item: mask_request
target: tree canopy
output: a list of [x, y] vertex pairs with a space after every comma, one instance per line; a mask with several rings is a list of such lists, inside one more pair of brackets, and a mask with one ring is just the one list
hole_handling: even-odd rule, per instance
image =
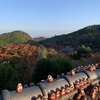
[[82, 46], [78, 48], [77, 55], [78, 58], [84, 57], [85, 58], [91, 57], [91, 51], [90, 47], [87, 47], [83, 45]]
[[10, 62], [2, 62], [4, 63], [0, 64], [0, 91], [4, 89], [12, 90], [15, 89], [16, 85], [19, 81], [19, 80], [17, 76], [16, 72], [13, 68], [9, 63]]
[[61, 75], [62, 73], [66, 73], [65, 74], [73, 68], [73, 67], [70, 62], [70, 60], [69, 62], [67, 58], [59, 58], [52, 60], [51, 60], [47, 58], [45, 59], [43, 58], [41, 59], [37, 62], [36, 68], [34, 69], [33, 78], [32, 79], [34, 83], [36, 83], [40, 81], [41, 80], [45, 80], [49, 74], [53, 76], [55, 78], [58, 76], [56, 75]]
[[91, 57], [92, 51], [90, 47], [87, 47], [83, 45], [81, 46], [79, 46], [77, 52], [74, 52], [74, 53], [70, 55], [70, 57], [77, 60], [77, 59], [81, 59], [81, 60], [85, 58], [86, 59], [90, 57]]
[[18, 30], [16, 31], [10, 32], [1, 34], [0, 37], [0, 47], [4, 47], [9, 44], [12, 43], [12, 44], [25, 43], [23, 44], [28, 43], [33, 44], [37, 42], [28, 34], [22, 31]]
[[59, 49], [60, 46], [63, 46], [70, 45], [76, 48], [76, 47], [80, 46], [84, 44], [86, 46], [88, 46], [92, 48], [92, 49], [96, 49], [100, 48], [100, 44], [99, 46], [100, 40], [100, 25], [92, 25], [87, 27], [86, 27], [74, 32], [68, 34], [64, 34], [52, 37], [53, 38], [49, 38], [45, 40], [39, 41], [39, 43], [40, 43], [47, 47], [51, 47], [57, 49]]

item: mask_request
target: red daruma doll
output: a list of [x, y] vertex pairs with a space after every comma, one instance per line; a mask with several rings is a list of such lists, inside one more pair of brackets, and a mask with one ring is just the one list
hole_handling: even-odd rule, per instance
[[47, 78], [48, 82], [51, 82], [49, 83], [53, 82], [54, 79], [53, 78], [51, 75], [48, 75], [48, 80]]
[[21, 83], [18, 83], [17, 85], [16, 92], [21, 93], [23, 91], [23, 87]]

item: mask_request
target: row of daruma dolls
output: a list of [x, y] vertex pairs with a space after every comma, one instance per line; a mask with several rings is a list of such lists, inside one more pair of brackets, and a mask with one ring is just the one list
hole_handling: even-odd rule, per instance
[[[64, 86], [66, 87], [61, 87], [61, 89], [58, 89], [57, 87], [56, 91], [53, 91], [53, 90], [49, 93], [48, 98], [49, 96], [49, 100], [55, 100], [65, 95], [67, 95], [71, 93], [71, 91], [72, 93], [74, 89], [78, 89], [80, 92], [82, 96], [86, 95], [85, 94], [84, 90], [81, 89], [81, 88], [90, 84], [90, 78], [82, 78], [84, 79], [79, 79], [79, 81], [75, 81], [72, 86], [72, 84], [68, 85], [70, 86], [66, 85]], [[47, 81], [50, 83], [53, 82], [54, 79], [53, 78], [51, 75], [48, 75]], [[84, 99], [81, 100], [85, 100], [84, 97], [81, 97]], [[40, 100], [38, 97], [36, 100]], [[76, 98], [78, 98], [77, 96]]]
[[[18, 83], [16, 88], [16, 92], [21, 93], [23, 91], [23, 87], [21, 83]], [[54, 79], [53, 78], [51, 75], [48, 75], [47, 80], [49, 82], [53, 82]], [[30, 83], [30, 87], [34, 86], [34, 83]], [[25, 85], [24, 84], [24, 88], [27, 88], [29, 86]]]
[[[61, 89], [58, 89], [57, 87], [56, 91], [54, 91], [52, 90], [51, 93], [49, 94], [49, 97], [48, 100], [56, 100], [56, 99], [59, 99], [61, 97], [65, 96], [67, 94], [68, 95], [69, 93], [73, 92], [74, 89], [74, 86], [70, 85], [69, 86], [65, 85], [66, 88], [63, 87], [61, 87]], [[99, 84], [96, 84], [90, 89], [90, 91], [89, 90], [87, 90], [89, 92], [89, 96], [90, 96], [91, 100], [96, 100], [96, 93], [100, 92], [100, 85]], [[68, 99], [68, 100], [87, 100], [86, 93], [85, 93], [84, 89], [80, 88], [78, 90], [77, 94], [75, 94], [75, 96], [73, 97], [73, 99]], [[36, 98], [36, 100], [45, 100], [43, 98], [39, 97]], [[100, 100], [100, 98], [98, 98], [97, 100]], [[66, 89], [67, 88], [67, 89]]]
[[90, 78], [82, 78], [84, 79], [79, 79], [79, 81], [76, 80], [74, 83], [74, 88], [77, 89], [83, 88], [85, 86], [89, 85], [91, 81], [90, 82]]
[[[49, 100], [54, 100], [59, 99], [59, 98], [69, 94], [74, 91], [74, 87], [71, 85], [67, 87], [66, 85], [66, 88], [62, 87], [61, 90], [57, 89], [55, 90], [57, 91], [51, 91], [51, 93], [49, 95]], [[79, 89], [78, 90], [81, 95], [82, 97], [83, 95], [82, 99], [85, 95], [85, 93], [83, 89], [81, 88]], [[79, 98], [79, 96], [77, 95], [75, 96], [75, 100], [82, 100], [77, 98]], [[84, 100], [84, 99], [83, 98], [83, 100]]]
[[[90, 90], [90, 94], [89, 94], [91, 98], [91, 100], [96, 100], [96, 94], [99, 93], [100, 93], [100, 85], [99, 84], [95, 84]], [[100, 97], [97, 99], [100, 100]]]
[[[75, 82], [73, 85], [71, 83], [68, 87], [68, 85], [65, 85], [65, 87], [61, 87], [61, 89], [56, 89], [56, 91], [51, 91], [51, 93], [49, 95], [49, 100], [55, 100], [65, 95], [67, 95], [74, 91], [74, 89], [78, 89], [80, 94], [81, 94], [81, 96], [85, 96], [85, 93], [83, 89], [81, 88], [83, 87], [90, 84], [90, 78], [85, 79], [84, 77], [83, 79], [79, 79], [81, 80]], [[75, 97], [78, 98], [78, 96]], [[82, 100], [86, 100], [84, 99], [82, 99]], [[74, 99], [77, 100], [79, 99]], [[85, 97], [81, 97], [83, 98]], [[80, 99], [80, 100], [81, 100], [81, 99]]]
[[[100, 93], [100, 85], [99, 84], [95, 84], [90, 90], [87, 90], [91, 99], [91, 100], [100, 100], [100, 96], [98, 99], [96, 99], [96, 94], [99, 93]], [[78, 93], [73, 100], [87, 100], [87, 98], [85, 96], [85, 92], [83, 92], [83, 96], [81, 92], [78, 92]]]
[[66, 74], [73, 76], [75, 76], [77, 72], [78, 73], [81, 69], [82, 71], [82, 69], [87, 70], [91, 72], [95, 71], [96, 70], [96, 66], [93, 64], [91, 65], [86, 66], [82, 67], [84, 66], [80, 66], [77, 68], [75, 68], [68, 73]]
[[[77, 80], [74, 82], [74, 86], [73, 86], [75, 89], [79, 89], [85, 86], [90, 84], [91, 81], [90, 81], [90, 78], [83, 78], [83, 79], [79, 79], [79, 81]], [[48, 82], [50, 82], [50, 83], [53, 82], [54, 79], [53, 78], [51, 75], [48, 75], [48, 79], [47, 80]], [[69, 88], [67, 87], [67, 88]], [[72, 85], [71, 85], [72, 86]]]
[[[61, 89], [57, 89], [56, 91], [51, 91], [51, 93], [49, 95], [49, 100], [55, 100], [65, 95], [67, 95], [74, 91], [74, 89], [78, 89], [80, 92], [81, 96], [86, 96], [85, 95], [85, 93], [83, 89], [81, 89], [85, 86], [89, 85], [90, 83], [90, 78], [82, 78], [84, 79], [79, 79], [79, 81], [74, 81], [76, 82], [72, 85], [71, 83], [68, 87], [68, 85], [65, 85], [65, 87], [61, 87]], [[79, 96], [75, 97], [78, 98], [78, 97]], [[85, 97], [81, 97], [83, 98]], [[78, 100], [77, 98], [76, 100]], [[84, 100], [86, 99], [82, 99]]]

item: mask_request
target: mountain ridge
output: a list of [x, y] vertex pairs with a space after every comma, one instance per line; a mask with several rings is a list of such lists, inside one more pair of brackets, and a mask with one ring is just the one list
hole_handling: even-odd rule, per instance
[[31, 41], [32, 42], [30, 43], [35, 42], [33, 38], [27, 33], [23, 31], [19, 30], [15, 30], [15, 31], [4, 33], [0, 34], [0, 45], [1, 47], [5, 47], [7, 45], [11, 43], [14, 44], [23, 43], [27, 43]]
[[83, 45], [88, 46], [92, 48], [98, 48], [100, 47], [99, 42], [100, 44], [100, 24], [96, 25], [91, 25], [78, 30], [67, 34], [58, 35], [50, 38], [41, 37], [33, 38], [27, 33], [20, 30], [18, 30], [6, 33], [0, 34], [0, 46], [3, 47], [11, 43], [15, 44], [22, 43], [37, 44], [41, 44], [47, 47], [51, 47], [55, 49], [58, 49], [60, 45], [61, 46], [66, 46], [71, 45], [69, 46], [77, 47]]
[[91, 25], [78, 30], [71, 33], [59, 35], [51, 38], [49, 38], [45, 40], [39, 41], [39, 43], [45, 45], [43, 46], [52, 47], [56, 49], [57, 49], [58, 46], [63, 46], [70, 45], [74, 47], [77, 47], [83, 45], [88, 46], [92, 48], [99, 48], [100, 46], [99, 47], [100, 40], [99, 36], [100, 38], [100, 24], [96, 25]]

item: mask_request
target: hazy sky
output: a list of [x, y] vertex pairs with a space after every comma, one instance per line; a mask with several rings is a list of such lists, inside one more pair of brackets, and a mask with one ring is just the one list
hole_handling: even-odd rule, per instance
[[8, 32], [16, 30], [21, 30], [26, 32], [31, 36], [34, 38], [40, 36], [51, 37], [55, 35], [57, 35], [66, 34], [77, 30], [81, 28], [83, 28], [87, 26], [96, 24], [100, 24], [100, 0], [0, 0], [0, 33]]

